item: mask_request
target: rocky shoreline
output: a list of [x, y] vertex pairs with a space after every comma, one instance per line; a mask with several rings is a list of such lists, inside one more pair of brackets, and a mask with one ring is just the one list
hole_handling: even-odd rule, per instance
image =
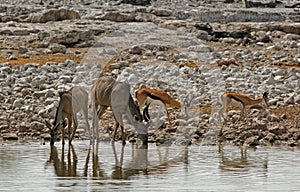
[[[1, 105], [0, 110], [0, 137], [5, 140], [30, 139], [49, 139], [49, 133], [43, 123], [44, 119], [53, 119], [58, 101], [58, 92], [63, 91], [74, 85], [83, 86], [88, 92], [92, 83], [103, 73], [128, 81], [131, 85], [132, 93], [142, 85], [166, 91], [185, 104], [185, 112], [171, 108], [171, 121], [166, 121], [163, 127], [159, 120], [149, 131], [149, 141], [161, 144], [167, 143], [186, 144], [213, 144], [218, 141], [250, 146], [274, 144], [286, 144], [297, 147], [300, 136], [300, 25], [300, 9], [296, 6], [292, 8], [284, 1], [275, 8], [239, 8], [244, 3], [236, 0], [229, 4], [224, 1], [213, 2], [195, 1], [179, 2], [175, 5], [167, 4], [163, 1], [105, 1], [101, 4], [93, 1], [87, 1], [83, 4], [73, 5], [44, 0], [43, 5], [33, 2], [21, 6], [1, 5], [0, 40], [1, 53], [0, 58]], [[226, 91], [234, 91], [246, 94], [254, 98], [261, 97], [264, 91], [269, 91], [270, 95], [269, 108], [261, 110], [255, 109], [248, 111], [248, 119], [240, 120], [240, 106], [233, 106], [228, 113], [229, 120], [225, 122], [217, 116], [217, 112], [220, 107], [219, 96]], [[104, 117], [101, 139], [109, 141], [113, 123], [110, 111]], [[77, 137], [86, 138], [81, 115], [79, 115], [79, 126]], [[127, 132], [129, 141], [136, 141], [135, 131], [129, 126]], [[220, 129], [224, 134], [219, 136]]]

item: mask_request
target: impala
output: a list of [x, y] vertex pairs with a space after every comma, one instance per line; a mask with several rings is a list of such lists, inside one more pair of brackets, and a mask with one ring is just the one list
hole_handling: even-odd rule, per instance
[[[148, 108], [150, 103], [157, 100], [159, 101], [163, 104], [166, 110], [168, 118], [169, 120], [169, 114], [167, 110], [167, 104], [178, 108], [181, 108], [182, 106], [181, 102], [178, 101], [171, 97], [167, 92], [160, 90], [153, 89], [147, 88], [141, 88], [135, 92], [135, 95], [138, 102], [138, 104], [141, 109], [146, 105], [148, 110]], [[149, 115], [148, 116], [149, 118]]]
[[[49, 128], [50, 132], [50, 145], [53, 145], [57, 138], [59, 130], [62, 128], [62, 142], [63, 146], [65, 144], [64, 139], [64, 128], [63, 123], [66, 118], [68, 119], [68, 136], [70, 146], [76, 131], [78, 125], [77, 118], [76, 114], [80, 111], [82, 110], [84, 115], [85, 121], [86, 121], [89, 138], [90, 140], [90, 128], [88, 120], [88, 94], [85, 90], [84, 88], [76, 86], [65, 92], [62, 92], [59, 94], [60, 96], [59, 106], [58, 106], [55, 117], [54, 123], [52, 126], [46, 119], [45, 122], [46, 126]], [[72, 135], [69, 134], [71, 134], [71, 130], [72, 122], [74, 123], [74, 127], [72, 131]]]
[[122, 142], [125, 146], [125, 139], [123, 119], [123, 115], [127, 116], [129, 122], [134, 126], [138, 133], [138, 135], [143, 142], [143, 144], [147, 144], [148, 140], [148, 128], [151, 122], [150, 120], [145, 126], [142, 121], [143, 119], [138, 106], [134, 101], [130, 93], [130, 87], [128, 83], [124, 82], [120, 82], [109, 76], [103, 76], [98, 79], [93, 85], [91, 89], [91, 95], [93, 114], [93, 139], [96, 135], [97, 142], [99, 137], [98, 128], [98, 122], [97, 118], [101, 118], [107, 107], [111, 107], [116, 124], [112, 138], [115, 142], [115, 138], [118, 127], [121, 126], [122, 136]]
[[262, 98], [253, 99], [248, 96], [244, 94], [240, 94], [235, 92], [226, 92], [222, 94], [221, 97], [222, 106], [219, 112], [219, 116], [220, 115], [224, 118], [223, 114], [225, 109], [225, 113], [229, 104], [230, 105], [232, 101], [233, 100], [238, 102], [241, 103], [242, 107], [242, 115], [243, 117], [245, 113], [245, 118], [246, 116], [246, 108], [247, 106], [251, 106], [258, 105], [262, 103], [265, 103], [266, 106], [268, 106], [268, 92], [264, 92]]

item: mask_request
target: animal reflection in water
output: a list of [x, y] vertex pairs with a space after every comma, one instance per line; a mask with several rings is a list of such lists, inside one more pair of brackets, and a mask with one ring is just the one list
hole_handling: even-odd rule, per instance
[[[112, 142], [111, 144], [113, 156], [115, 162], [112, 168], [111, 174], [106, 174], [107, 167], [103, 168], [104, 164], [100, 162], [102, 158], [99, 158], [99, 142], [91, 146], [87, 151], [83, 170], [77, 168], [83, 166], [78, 164], [78, 160], [73, 146], [71, 146], [67, 156], [67, 161], [65, 161], [64, 148], [61, 149], [62, 152], [60, 156], [59, 156], [57, 148], [55, 146], [51, 146], [50, 157], [48, 161], [46, 162], [46, 166], [53, 165], [55, 173], [58, 177], [86, 177], [86, 178], [103, 180], [112, 179], [124, 179], [126, 180], [135, 175], [142, 174], [148, 175], [149, 174], [161, 174], [167, 172], [168, 167], [171, 167], [175, 165], [184, 164], [187, 169], [188, 161], [188, 147], [184, 148], [181, 153], [173, 158], [169, 158], [169, 148], [167, 147], [160, 148], [160, 147], [157, 148], [158, 156], [158, 161], [153, 162], [153, 158], [151, 158], [151, 162], [149, 161], [148, 156], [148, 145], [137, 145], [133, 144], [131, 152], [131, 160], [124, 160], [124, 150], [125, 146], [122, 145], [120, 149]], [[164, 149], [164, 153], [162, 152]]]
[[46, 162], [46, 166], [50, 165], [48, 164], [53, 164], [55, 173], [58, 177], [76, 177], [77, 175], [76, 171], [77, 169], [77, 158], [74, 147], [71, 145], [68, 152], [67, 158], [67, 162], [65, 161], [64, 146], [63, 144], [62, 148], [62, 152], [60, 158], [59, 156], [57, 148], [53, 145], [51, 145], [50, 152], [50, 157], [48, 161]]
[[[157, 163], [152, 164], [153, 159], [149, 160], [148, 158], [149, 156], [148, 145], [132, 145], [131, 156], [131, 161], [124, 162], [124, 145], [121, 149], [120, 157], [117, 156], [118, 152], [116, 147], [114, 143], [112, 143], [112, 148], [115, 160], [115, 163], [111, 177], [111, 179], [130, 179], [130, 177], [135, 175], [142, 174], [148, 175], [159, 174], [167, 172], [167, 168], [179, 164], [184, 163], [184, 165], [188, 165], [188, 149], [186, 146], [181, 153], [173, 158], [168, 158], [169, 152], [169, 147], [157, 148], [159, 158]], [[162, 155], [161, 150], [165, 150], [164, 156]]]
[[237, 173], [248, 172], [252, 170], [255, 170], [255, 172], [263, 174], [265, 176], [267, 175], [268, 167], [268, 162], [267, 155], [263, 155], [258, 157], [250, 157], [247, 153], [247, 147], [240, 147], [240, 154], [232, 152], [231, 150], [225, 150], [223, 145], [221, 144], [217, 147], [219, 147], [218, 152], [219, 150], [219, 167], [222, 172], [233, 172]]

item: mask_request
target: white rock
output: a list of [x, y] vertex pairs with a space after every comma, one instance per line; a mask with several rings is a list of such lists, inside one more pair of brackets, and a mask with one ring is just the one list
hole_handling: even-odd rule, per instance
[[276, 105], [278, 101], [278, 99], [277, 98], [273, 98], [269, 100], [268, 103], [270, 105]]
[[16, 108], [20, 108], [23, 104], [23, 100], [19, 99], [18, 99], [14, 101], [13, 104], [13, 108], [15, 109]]
[[295, 102], [294, 95], [289, 96], [286, 100], [285, 98], [284, 102], [288, 105], [291, 104], [292, 106]]
[[300, 104], [300, 94], [296, 95], [294, 99], [295, 103]]
[[274, 76], [272, 73], [267, 80], [265, 82], [266, 84], [271, 85], [275, 84], [276, 82], [274, 78]]
[[294, 34], [287, 34], [282, 38], [289, 40], [296, 40], [300, 39], [300, 35]]
[[11, 55], [9, 58], [9, 60], [18, 60], [18, 56], [15, 55]]
[[203, 44], [199, 44], [201, 45], [197, 45], [188, 47], [189, 52], [190, 51], [199, 52], [211, 52], [212, 51], [211, 47]]

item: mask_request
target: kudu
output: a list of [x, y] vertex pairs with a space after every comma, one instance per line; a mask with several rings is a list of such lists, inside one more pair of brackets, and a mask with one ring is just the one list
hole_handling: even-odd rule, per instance
[[[85, 89], [81, 87], [76, 86], [65, 92], [61, 92], [60, 95], [60, 100], [59, 105], [57, 109], [55, 117], [54, 123], [52, 126], [46, 119], [45, 122], [46, 126], [49, 128], [50, 132], [50, 145], [54, 145], [54, 143], [57, 139], [59, 131], [62, 127], [62, 143], [64, 146], [64, 128], [63, 123], [66, 118], [68, 119], [68, 136], [70, 146], [74, 137], [78, 125], [77, 118], [76, 114], [80, 111], [82, 110], [87, 126], [88, 134], [90, 140], [90, 128], [88, 120], [88, 94], [85, 90]], [[71, 132], [72, 120], [74, 124], [74, 127], [72, 131], [72, 134], [70, 135]]]
[[142, 121], [143, 119], [138, 106], [134, 101], [130, 93], [130, 87], [128, 83], [124, 82], [120, 82], [109, 76], [102, 76], [94, 83], [91, 89], [91, 97], [93, 113], [93, 140], [96, 136], [97, 142], [99, 138], [98, 122], [97, 118], [101, 118], [107, 108], [107, 107], [111, 107], [116, 124], [112, 137], [114, 142], [118, 127], [121, 126], [122, 136], [122, 142], [125, 146], [125, 139], [123, 119], [123, 114], [127, 117], [130, 123], [134, 126], [137, 131], [138, 135], [143, 142], [143, 144], [147, 144], [148, 140], [148, 128], [152, 122], [150, 120], [145, 126]]

